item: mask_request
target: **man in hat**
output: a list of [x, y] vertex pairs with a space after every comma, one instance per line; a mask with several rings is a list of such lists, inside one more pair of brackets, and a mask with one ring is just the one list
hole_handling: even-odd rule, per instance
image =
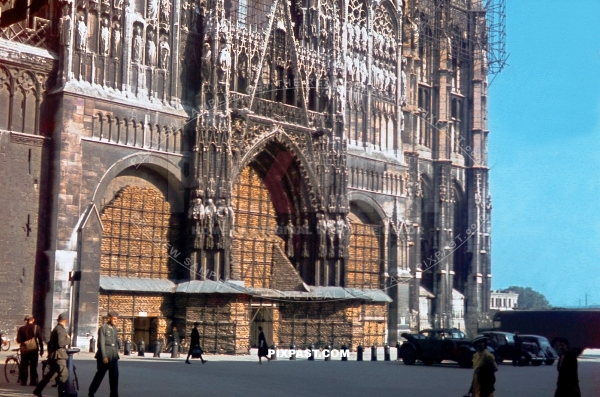
[[97, 361], [97, 371], [89, 388], [89, 397], [93, 397], [98, 389], [107, 371], [109, 372], [110, 397], [118, 397], [118, 375], [119, 377], [118, 364], [119, 357], [118, 350], [119, 344], [118, 339], [118, 335], [116, 326], [119, 315], [115, 312], [109, 312], [107, 316], [107, 323], [100, 327], [98, 333], [97, 352], [95, 357]]
[[48, 343], [48, 354], [49, 372], [43, 378], [36, 387], [33, 392], [34, 396], [42, 397], [41, 393], [50, 380], [57, 376], [58, 388], [58, 396], [64, 396], [65, 386], [69, 375], [67, 367], [67, 362], [68, 356], [66, 347], [71, 343], [70, 337], [67, 333], [65, 327], [68, 321], [68, 313], [60, 313], [57, 319], [58, 323], [51, 333], [50, 339]]
[[473, 340], [473, 344], [477, 351], [473, 357], [473, 362], [474, 372], [471, 390], [473, 394], [473, 397], [494, 397], [495, 373], [498, 369], [494, 357], [487, 349], [487, 338], [481, 334]]
[[38, 377], [37, 371], [38, 359], [38, 353], [43, 357], [44, 349], [41, 328], [34, 324], [35, 320], [31, 314], [24, 317], [25, 325], [19, 328], [17, 335], [17, 341], [20, 345], [21, 354], [20, 377], [21, 385], [26, 386], [28, 375], [28, 369], [30, 376], [30, 385], [34, 386], [37, 385]]

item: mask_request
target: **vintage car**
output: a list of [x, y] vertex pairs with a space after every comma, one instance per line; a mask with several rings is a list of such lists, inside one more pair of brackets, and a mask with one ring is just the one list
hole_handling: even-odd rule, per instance
[[[485, 331], [480, 333], [488, 338], [488, 346], [493, 348], [496, 361], [500, 363], [505, 360], [513, 360], [518, 353], [515, 346], [514, 335], [513, 333], [497, 331]], [[530, 335], [525, 336], [521, 335], [521, 353], [518, 362], [520, 366], [526, 366], [530, 363], [534, 365], [540, 365], [546, 360], [546, 356], [537, 342], [534, 336]], [[547, 346], [550, 347], [546, 339]], [[554, 362], [552, 361], [550, 365]]]
[[444, 360], [449, 360], [457, 362], [461, 368], [468, 368], [472, 367], [472, 361], [475, 350], [472, 345], [471, 340], [466, 338], [466, 336], [461, 330], [451, 328], [449, 329], [427, 329], [415, 334], [404, 333], [400, 335], [407, 340], [401, 346], [399, 352], [399, 356], [406, 365], [413, 365], [418, 360], [422, 361], [425, 365], [431, 365], [435, 363], [440, 363]]
[[535, 365], [540, 365], [542, 361], [548, 365], [553, 365], [558, 358], [558, 354], [552, 347], [550, 343], [546, 337], [535, 335], [520, 335], [524, 345], [526, 344], [535, 346], [533, 350], [537, 353], [537, 357], [543, 356], [543, 360], [536, 359], [535, 361], [530, 361]]

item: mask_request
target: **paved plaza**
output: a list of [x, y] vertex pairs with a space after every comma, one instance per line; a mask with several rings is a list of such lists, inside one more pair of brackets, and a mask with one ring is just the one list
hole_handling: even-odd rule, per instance
[[[234, 357], [205, 355], [209, 362], [203, 365], [195, 359], [192, 365], [184, 364], [184, 357], [172, 360], [165, 355], [159, 359], [152, 358], [150, 354], [143, 359], [136, 356], [122, 357], [120, 364], [120, 397], [134, 396], [185, 397], [197, 395], [216, 397], [260, 396], [265, 397], [296, 396], [371, 396], [375, 397], [394, 396], [427, 397], [438, 396], [459, 397], [464, 395], [469, 387], [473, 370], [460, 369], [456, 364], [446, 363], [429, 367], [422, 365], [407, 366], [398, 361], [356, 362], [354, 354], [347, 363], [337, 359], [327, 363], [320, 359], [313, 362], [304, 359], [295, 361], [279, 360], [258, 365], [255, 350], [251, 355]], [[496, 397], [540, 397], [553, 395], [557, 376], [556, 365], [535, 367], [513, 367], [506, 363], [501, 365], [497, 374]], [[600, 396], [600, 358], [581, 358], [579, 368], [580, 380], [583, 396], [590, 397]], [[76, 366], [80, 384], [79, 396], [87, 396], [87, 390], [95, 371], [95, 362], [91, 353], [83, 353], [76, 356]], [[29, 396], [33, 388], [9, 384], [3, 377], [0, 386], [0, 396]], [[106, 378], [96, 396], [109, 397], [108, 378]], [[43, 396], [56, 396], [56, 389], [48, 387]]]

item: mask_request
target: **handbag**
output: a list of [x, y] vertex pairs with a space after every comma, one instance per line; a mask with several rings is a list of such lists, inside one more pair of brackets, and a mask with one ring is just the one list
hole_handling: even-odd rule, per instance
[[34, 336], [30, 339], [20, 344], [20, 349], [22, 354], [31, 353], [29, 352], [37, 351], [38, 349], [38, 345], [36, 337], [37, 335], [37, 325], [35, 325], [34, 328]]
[[200, 358], [203, 352], [200, 346], [196, 346], [191, 349], [191, 357], [194, 358]]

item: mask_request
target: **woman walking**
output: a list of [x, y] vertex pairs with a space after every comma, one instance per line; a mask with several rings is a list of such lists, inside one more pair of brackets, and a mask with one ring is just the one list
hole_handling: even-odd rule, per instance
[[258, 329], [260, 332], [258, 338], [258, 352], [259, 364], [262, 364], [261, 358], [264, 357], [270, 362], [271, 359], [268, 356], [268, 350], [269, 350], [267, 341], [264, 334], [261, 326], [259, 326]]
[[188, 364], [192, 364], [189, 360], [191, 354], [193, 358], [200, 358], [203, 365], [207, 361], [202, 358], [203, 351], [200, 345], [200, 341], [199, 332], [197, 328], [199, 324], [198, 322], [195, 322], [191, 333], [190, 344], [188, 355], [185, 362]]

